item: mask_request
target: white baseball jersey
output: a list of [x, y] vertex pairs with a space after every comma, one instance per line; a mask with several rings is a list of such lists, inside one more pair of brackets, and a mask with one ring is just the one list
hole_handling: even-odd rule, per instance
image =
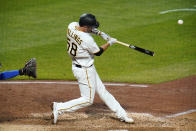
[[100, 50], [90, 33], [82, 32], [78, 30], [77, 30], [76, 26], [79, 26], [79, 23], [77, 22], [73, 22], [69, 24], [67, 32], [67, 37], [68, 45], [67, 50], [69, 55], [70, 55], [72, 59], [72, 63], [80, 65], [84, 67], [88, 67], [92, 65], [93, 65], [94, 61], [94, 54], [100, 51]]

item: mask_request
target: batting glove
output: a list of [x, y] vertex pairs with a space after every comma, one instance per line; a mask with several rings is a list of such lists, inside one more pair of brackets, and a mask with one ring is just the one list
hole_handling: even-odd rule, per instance
[[101, 31], [100, 31], [96, 28], [92, 28], [92, 33], [96, 35], [100, 35]]
[[93, 28], [92, 31], [92, 33], [100, 36], [105, 40], [107, 41], [110, 40], [111, 37], [105, 33], [100, 31], [96, 28]]
[[100, 36], [105, 40], [107, 41], [111, 39], [111, 37], [103, 32], [101, 32]]
[[109, 46], [111, 46], [118, 41], [116, 40], [118, 39], [113, 38], [109, 38], [111, 39], [107, 42], [111, 45]]

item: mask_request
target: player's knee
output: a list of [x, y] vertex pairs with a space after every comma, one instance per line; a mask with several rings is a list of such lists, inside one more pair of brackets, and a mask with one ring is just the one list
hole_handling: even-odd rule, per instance
[[92, 103], [88, 101], [87, 103], [86, 101], [86, 107], [93, 105], [92, 104]]
[[91, 98], [85, 98], [87, 97], [84, 98], [87, 104], [85, 105], [89, 106], [93, 104], [93, 99]]
[[93, 104], [93, 100], [90, 100], [89, 103], [89, 105], [92, 105]]
[[89, 106], [93, 104], [93, 99], [88, 99], [88, 104]]

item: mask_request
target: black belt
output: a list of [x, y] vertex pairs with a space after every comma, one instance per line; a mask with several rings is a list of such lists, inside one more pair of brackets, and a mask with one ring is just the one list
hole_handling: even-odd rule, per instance
[[[75, 64], [76, 67], [81, 68], [82, 68], [82, 66], [77, 64]], [[89, 66], [90, 68], [93, 64], [90, 66]]]
[[77, 64], [75, 64], [76, 67], [81, 68], [82, 68], [82, 66]]

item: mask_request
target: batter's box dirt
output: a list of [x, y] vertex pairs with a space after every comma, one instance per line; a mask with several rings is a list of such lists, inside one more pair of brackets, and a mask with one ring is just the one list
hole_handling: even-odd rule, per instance
[[[12, 127], [19, 130], [23, 130], [27, 128], [28, 126], [28, 130], [32, 130], [41, 129], [41, 130], [45, 129], [50, 130], [57, 129], [78, 130], [76, 129], [87, 130], [115, 130], [124, 129], [128, 130], [133, 129], [139, 129], [137, 130], [144, 129], [151, 129], [172, 130], [174, 129], [171, 121], [166, 119], [165, 119], [152, 116], [153, 115], [142, 113], [129, 113], [128, 115], [133, 117], [137, 123], [133, 124], [129, 124], [122, 122], [115, 118], [115, 115], [112, 113], [108, 113], [104, 114], [100, 113], [94, 115], [94, 116], [83, 113], [67, 113], [60, 116], [57, 125], [51, 125], [50, 114], [52, 113], [45, 113], [41, 114], [35, 113], [37, 114], [32, 114], [27, 117], [23, 119], [18, 119], [11, 122], [5, 122], [0, 125], [0, 129], [6, 129], [6, 131], [9, 126], [10, 130]], [[29, 128], [30, 126], [33, 127], [34, 124], [34, 128]], [[102, 116], [100, 117], [95, 117], [97, 116]], [[23, 127], [26, 127], [26, 128], [23, 129]]]
[[120, 130], [149, 131], [155, 130], [162, 131], [171, 131], [175, 130], [180, 131], [196, 131], [196, 113], [194, 112], [196, 108], [196, 76], [193, 76], [165, 83], [149, 85], [144, 88], [136, 86], [126, 86], [132, 83], [124, 83], [119, 86], [115, 86], [115, 83], [106, 85], [107, 90], [110, 92], [129, 113], [128, 115], [135, 120], [135, 124], [127, 124], [118, 120], [115, 116], [99, 98], [96, 94], [93, 106], [91, 106], [74, 113], [66, 113], [59, 117], [58, 124], [52, 126], [50, 116], [51, 112], [50, 105], [52, 101], [62, 102], [74, 99], [80, 97], [80, 93], [77, 84], [74, 82], [58, 81], [44, 81], [38, 80], [30, 81], [0, 81], [0, 131], [9, 130], [22, 131], [31, 130], [29, 131], [40, 130], [58, 131], [63, 130]]
[[194, 113], [187, 115], [182, 116], [175, 118], [169, 118], [156, 117], [150, 114], [144, 113], [129, 113], [128, 115], [134, 118], [135, 120], [135, 124], [129, 124], [122, 122], [121, 122], [117, 119], [113, 113], [98, 113], [94, 115], [89, 115], [81, 112], [79, 113], [66, 113], [60, 116], [57, 125], [52, 125], [51, 122], [52, 122], [50, 118], [51, 113], [44, 113], [38, 114], [40, 113], [31, 114], [25, 118], [17, 119], [13, 121], [9, 122], [4, 122], [0, 124], [0, 129], [1, 131], [6, 130], [24, 131], [28, 130], [30, 131], [45, 130], [49, 131], [58, 130], [113, 130], [131, 130], [133, 129], [137, 131], [154, 131], [152, 130], [159, 131], [168, 131], [181, 130], [183, 129], [189, 131], [189, 130], [193, 130], [195, 129], [196, 121], [193, 116], [195, 117], [196, 113]]

